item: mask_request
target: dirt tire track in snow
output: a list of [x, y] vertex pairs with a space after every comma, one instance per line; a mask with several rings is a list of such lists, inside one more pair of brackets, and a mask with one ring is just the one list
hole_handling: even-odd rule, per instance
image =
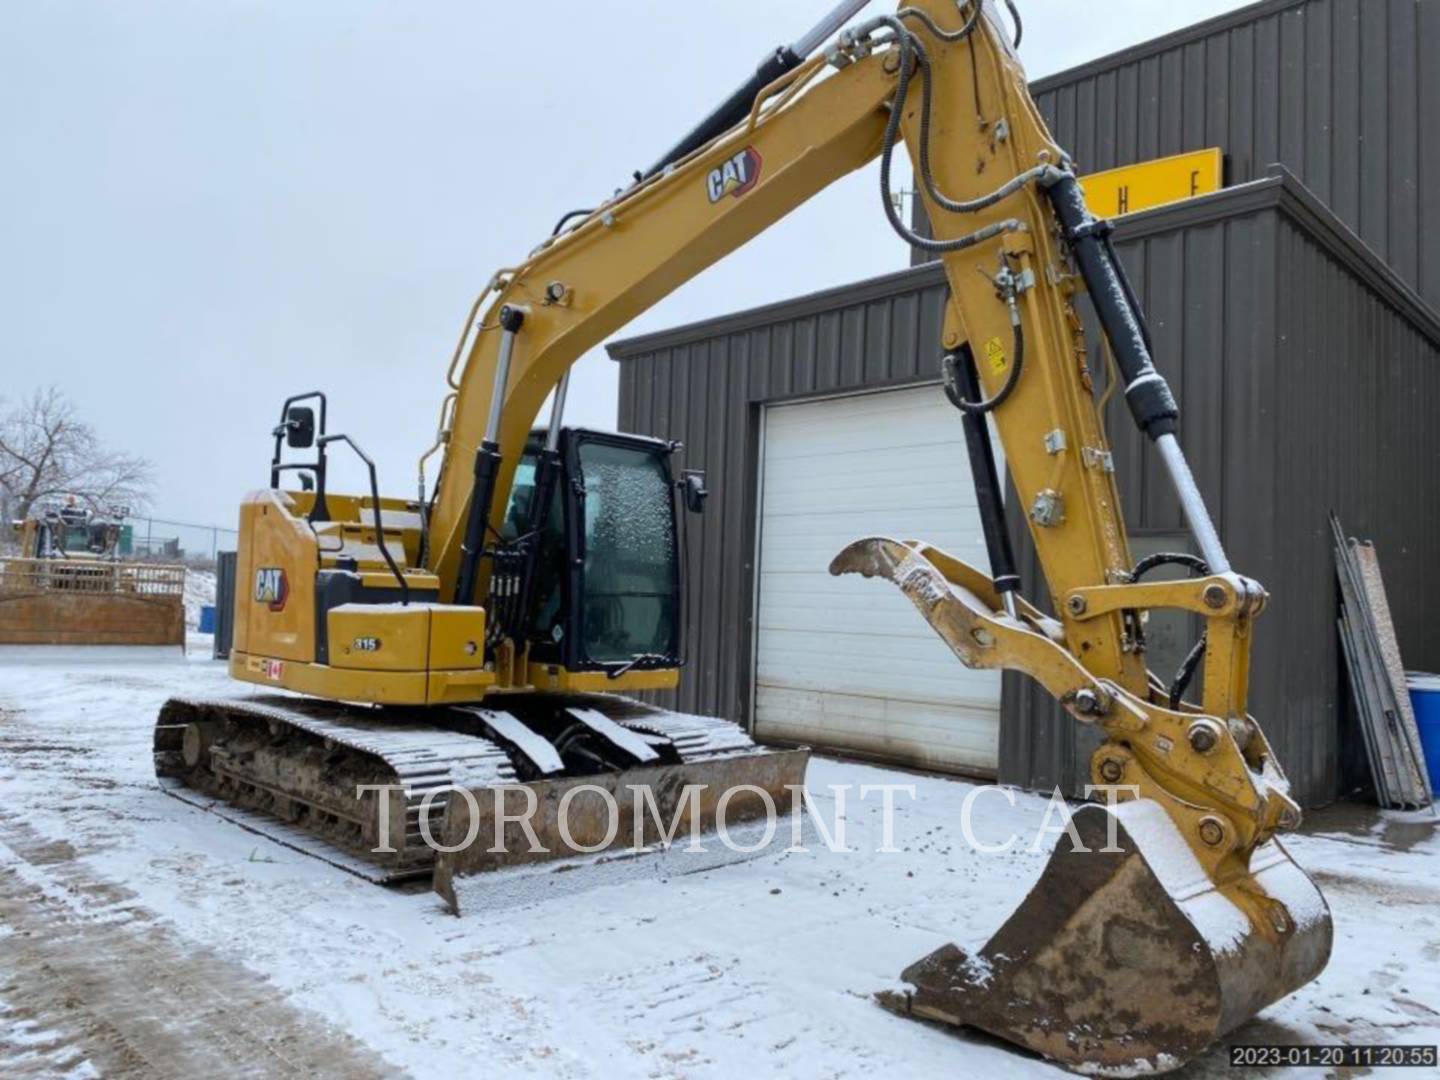
[[0, 1070], [4, 1077], [106, 1076], [128, 1078], [215, 1076], [234, 1077], [339, 1077], [351, 1080], [394, 1075], [398, 1072], [364, 1049], [358, 1042], [277, 999], [278, 992], [241, 965], [181, 939], [140, 906], [130, 891], [92, 876], [68, 843], [43, 840], [14, 816], [0, 815]]

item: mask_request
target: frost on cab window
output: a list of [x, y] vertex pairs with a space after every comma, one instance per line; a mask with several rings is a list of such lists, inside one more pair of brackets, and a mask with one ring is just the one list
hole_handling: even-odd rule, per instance
[[676, 645], [677, 609], [674, 522], [672, 495], [662, 461], [650, 452], [586, 441], [578, 448], [585, 493], [584, 603], [583, 630], [589, 660], [600, 662], [626, 661], [639, 654], [673, 655]]

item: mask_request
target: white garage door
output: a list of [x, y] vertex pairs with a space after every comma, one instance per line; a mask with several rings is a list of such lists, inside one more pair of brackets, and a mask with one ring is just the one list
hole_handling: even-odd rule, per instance
[[762, 456], [754, 715], [757, 736], [869, 754], [920, 767], [986, 772], [997, 768], [1000, 674], [964, 668], [899, 590], [884, 581], [829, 576], [828, 562], [848, 541], [871, 535], [924, 539], [988, 572], [988, 562], [959, 415], [935, 385], [766, 408]]

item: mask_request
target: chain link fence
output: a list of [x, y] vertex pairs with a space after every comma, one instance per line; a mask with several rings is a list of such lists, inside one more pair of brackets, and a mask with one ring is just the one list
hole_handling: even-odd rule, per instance
[[119, 554], [137, 559], [149, 559], [212, 566], [220, 552], [234, 549], [238, 539], [238, 530], [221, 526], [144, 516], [131, 516], [124, 520], [119, 541]]

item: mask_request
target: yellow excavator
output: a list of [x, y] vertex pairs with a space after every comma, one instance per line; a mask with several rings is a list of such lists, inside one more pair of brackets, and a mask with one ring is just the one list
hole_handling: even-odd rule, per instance
[[[1276, 838], [1301, 820], [1279, 765], [1245, 703], [1251, 628], [1268, 594], [1231, 567], [1177, 442], [1177, 404], [1154, 365], [1144, 316], [1111, 243], [1109, 224], [1088, 212], [1073, 164], [1040, 120], [1015, 51], [1020, 21], [989, 0], [923, 0], [852, 26], [865, 0], [846, 0], [803, 38], [766, 56], [757, 72], [633, 183], [596, 207], [567, 214], [535, 252], [496, 274], [471, 308], [452, 358], [435, 446], [421, 459], [417, 497], [381, 497], [373, 467], [348, 435], [328, 432], [324, 395], [292, 397], [281, 409], [268, 488], [247, 496], [241, 512], [232, 675], [271, 691], [258, 696], [167, 702], [154, 732], [157, 771], [170, 790], [381, 881], [427, 873], [449, 898], [466, 877], [566, 853], [653, 839], [638, 799], [618, 830], [593, 811], [562, 821], [582, 787], [646, 792], [655, 814], [710, 829], [724, 813], [755, 816], [794, 797], [805, 776], [806, 751], [758, 748], [736, 725], [647, 706], [625, 695], [676, 686], [682, 662], [680, 529], [704, 501], [704, 477], [673, 472], [671, 443], [564, 427], [568, 371], [579, 357], [640, 312], [843, 175], [879, 157], [882, 208], [898, 234], [941, 259], [950, 289], [938, 362], [969, 444], [991, 564], [988, 573], [915, 539], [862, 538], [837, 555], [830, 570], [885, 578], [898, 586], [966, 665], [1019, 670], [1039, 681], [1077, 722], [1104, 732], [1092, 764], [1097, 801], [1080, 808], [1031, 894], [978, 954], [947, 946], [913, 964], [880, 1003], [906, 1016], [983, 1029], [1078, 1070], [1125, 1074], [1172, 1069], [1323, 970], [1332, 926], [1323, 898]], [[1098, 406], [1118, 390], [1175, 485], [1199, 553], [1132, 561]], [[1058, 614], [1048, 617], [1021, 596], [987, 430], [993, 422]], [[1172, 684], [1146, 670], [1144, 613], [1169, 607], [1201, 615], [1206, 633]], [[889, 197], [892, 156], [904, 143], [934, 237], [913, 234]], [[341, 495], [327, 488], [328, 453], [359, 453], [370, 471], [369, 492]], [[1076, 301], [1086, 294], [1107, 342], [1108, 390], [1092, 372]], [[1166, 560], [1189, 567], [1186, 580], [1144, 580]], [[424, 465], [438, 453], [443, 461], [432, 489]], [[1185, 693], [1203, 661], [1201, 700]], [[549, 396], [549, 424], [531, 428]]]

